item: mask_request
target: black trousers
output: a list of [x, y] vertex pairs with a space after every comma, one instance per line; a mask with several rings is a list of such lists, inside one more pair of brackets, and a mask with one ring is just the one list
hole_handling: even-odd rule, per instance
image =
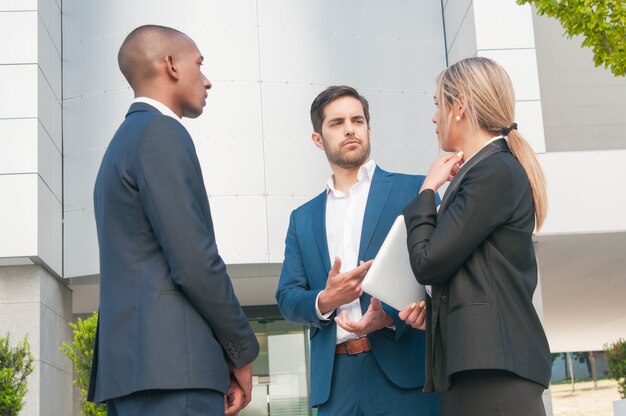
[[545, 416], [545, 410], [543, 404], [542, 397], [544, 386], [518, 376], [511, 372], [500, 370], [473, 370], [456, 373], [452, 377], [450, 390], [441, 394], [441, 416]]
[[108, 416], [215, 416], [224, 415], [224, 398], [223, 394], [214, 390], [204, 389], [190, 389], [188, 390], [149, 390], [137, 392], [128, 396], [112, 399], [106, 402]]

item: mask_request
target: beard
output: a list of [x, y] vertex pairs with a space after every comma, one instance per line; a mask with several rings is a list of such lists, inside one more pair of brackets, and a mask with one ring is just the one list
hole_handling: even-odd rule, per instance
[[[321, 135], [326, 156], [329, 162], [344, 169], [349, 169], [359, 167], [369, 158], [371, 149], [370, 145], [369, 134], [366, 141], [365, 141], [352, 137], [342, 142], [338, 147], [334, 149], [330, 147], [325, 139]], [[362, 145], [359, 151], [345, 152], [343, 151], [344, 145], [347, 141], [353, 141], [353, 140]]]

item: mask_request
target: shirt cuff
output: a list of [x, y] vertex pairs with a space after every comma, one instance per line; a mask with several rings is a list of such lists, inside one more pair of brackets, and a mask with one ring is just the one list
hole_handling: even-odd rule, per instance
[[315, 308], [318, 319], [321, 320], [328, 321], [330, 317], [334, 312], [334, 309], [329, 312], [325, 314], [321, 314], [321, 312], [319, 308], [319, 297], [321, 293], [321, 290], [316, 297]]

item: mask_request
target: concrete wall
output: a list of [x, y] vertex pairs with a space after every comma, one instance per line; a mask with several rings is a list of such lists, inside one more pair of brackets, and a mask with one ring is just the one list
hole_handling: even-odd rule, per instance
[[28, 379], [28, 392], [25, 399], [26, 405], [21, 414], [25, 415], [66, 416], [72, 414], [72, 363], [58, 350], [63, 342], [71, 342], [71, 329], [67, 323], [72, 319], [71, 300], [71, 290], [39, 265], [23, 266], [0, 267], [0, 334], [10, 333], [10, 339], [12, 346], [27, 336], [31, 349], [31, 353], [35, 357], [34, 372]]

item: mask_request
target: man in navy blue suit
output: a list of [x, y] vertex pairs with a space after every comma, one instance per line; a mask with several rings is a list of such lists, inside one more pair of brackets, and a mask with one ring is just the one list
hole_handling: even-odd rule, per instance
[[218, 253], [208, 199], [193, 141], [179, 119], [183, 117], [197, 117], [202, 113], [211, 84], [201, 71], [203, 56], [190, 38], [176, 29], [147, 24], [134, 30], [124, 40], [118, 55], [120, 69], [134, 91], [135, 100], [107, 148], [95, 183], [94, 202], [100, 254], [100, 309], [88, 398], [95, 402], [106, 402], [109, 416], [160, 415], [193, 416], [235, 414], [250, 402], [252, 386], [252, 363], [259, 351], [259, 345], [234, 293], [225, 265]]
[[424, 332], [410, 327], [399, 317], [397, 311], [361, 291], [360, 284], [395, 219], [420, 190], [424, 177], [385, 172], [370, 159], [369, 103], [353, 88], [346, 86], [333, 86], [320, 93], [311, 105], [314, 144], [325, 152], [333, 173], [321, 194], [292, 212], [286, 239], [285, 257], [276, 296], [281, 312], [286, 319], [310, 325], [311, 359], [311, 406], [318, 407], [318, 416], [337, 415], [438, 415], [438, 397], [420, 392], [424, 383]]

